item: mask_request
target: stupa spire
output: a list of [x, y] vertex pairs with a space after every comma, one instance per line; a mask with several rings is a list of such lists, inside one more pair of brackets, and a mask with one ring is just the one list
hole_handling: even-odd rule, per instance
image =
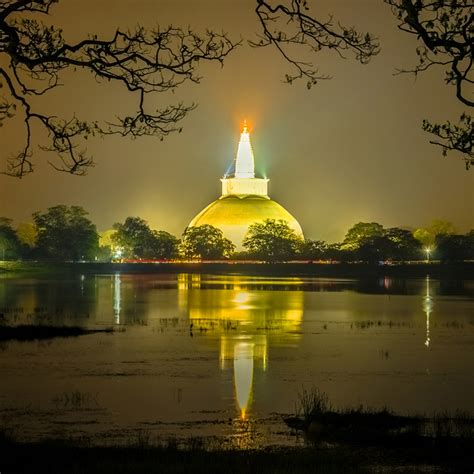
[[254, 165], [254, 156], [250, 141], [250, 138], [246, 120], [244, 120], [243, 128], [240, 139], [239, 143], [236, 157], [235, 162], [235, 178], [255, 178]]

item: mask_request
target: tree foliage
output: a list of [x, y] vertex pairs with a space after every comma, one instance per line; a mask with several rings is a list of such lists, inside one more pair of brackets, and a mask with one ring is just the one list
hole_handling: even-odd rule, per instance
[[152, 230], [146, 221], [138, 217], [129, 217], [122, 223], [116, 223], [113, 227], [115, 231], [111, 236], [112, 243], [121, 249], [125, 258], [144, 259], [170, 259], [176, 257], [177, 251], [178, 239], [168, 232]]
[[[466, 107], [474, 107], [474, 98], [472, 94], [474, 83], [474, 45], [473, 4], [472, 0], [384, 0], [390, 6], [398, 21], [399, 29], [417, 37], [421, 44], [417, 49], [418, 62], [413, 69], [398, 71], [412, 73], [416, 75], [429, 69], [436, 68], [442, 68], [445, 72], [445, 82], [454, 87], [456, 98]], [[474, 138], [474, 124], [469, 113], [463, 113], [460, 118], [458, 124], [454, 124], [449, 121], [443, 124], [434, 124], [427, 120], [423, 121], [423, 129], [438, 138], [430, 142], [441, 146], [444, 155], [453, 150], [460, 152], [465, 162], [467, 170], [474, 162], [473, 142]]]
[[258, 222], [250, 225], [242, 245], [255, 257], [267, 261], [283, 261], [295, 258], [296, 254], [303, 242], [297, 235], [293, 229], [289, 227], [288, 223], [283, 220], [267, 219], [262, 222]]
[[399, 228], [389, 228], [384, 233], [385, 237], [390, 241], [390, 253], [389, 258], [396, 261], [411, 260], [416, 260], [420, 258], [422, 251], [420, 242], [416, 239], [411, 231]]
[[36, 225], [32, 223], [26, 223], [24, 222], [19, 224], [16, 230], [16, 233], [21, 244], [26, 246], [32, 250], [36, 244], [38, 231]]
[[185, 258], [216, 259], [226, 258], [230, 256], [235, 249], [235, 245], [228, 239], [224, 237], [221, 230], [211, 225], [206, 224], [200, 226], [192, 227], [188, 227], [183, 234], [180, 246], [180, 252]]
[[415, 230], [413, 234], [416, 239], [421, 242], [422, 245], [427, 248], [434, 248], [437, 236], [448, 235], [456, 233], [456, 230], [453, 224], [450, 222], [439, 219], [434, 219], [428, 226], [421, 228]]
[[345, 250], [354, 250], [358, 248], [368, 239], [378, 237], [382, 237], [384, 233], [383, 225], [373, 222], [369, 223], [359, 222], [350, 228], [347, 232], [343, 242], [341, 248]]
[[341, 256], [346, 260], [354, 260], [375, 263], [380, 261], [391, 260], [398, 261], [419, 259], [422, 254], [420, 243], [409, 230], [398, 228], [391, 228], [385, 229], [381, 224], [374, 222], [369, 223], [359, 222], [349, 229], [344, 240], [340, 246], [340, 252], [347, 252]]
[[69, 261], [94, 260], [98, 250], [98, 236], [95, 225], [88, 218], [88, 212], [79, 206], [71, 206], [60, 205], [49, 208], [45, 213], [37, 212], [33, 214], [33, 218], [38, 231], [37, 238], [36, 248], [38, 256], [42, 258], [59, 261]]
[[12, 220], [4, 217], [0, 217], [0, 259], [5, 260], [10, 260], [18, 258], [20, 255], [21, 248], [20, 242], [17, 236], [15, 231], [12, 227]]
[[470, 260], [474, 259], [474, 229], [467, 234], [463, 235], [455, 234], [438, 234], [435, 241], [435, 256], [442, 262], [457, 262], [465, 260]]
[[319, 240], [315, 240], [307, 239], [301, 243], [299, 250], [299, 255], [302, 259], [307, 260], [321, 260], [327, 258], [328, 245], [325, 241]]
[[[7, 173], [20, 178], [33, 170], [32, 151], [32, 122], [36, 120], [46, 131], [50, 141], [41, 148], [55, 153], [56, 160], [51, 163], [56, 169], [74, 174], [84, 174], [93, 163], [92, 159], [81, 146], [81, 140], [94, 135], [117, 134], [134, 137], [144, 135], [162, 137], [180, 129], [179, 123], [195, 105], [178, 103], [155, 111], [149, 102], [149, 94], [172, 91], [188, 80], [197, 83], [200, 79], [197, 70], [200, 60], [221, 62], [237, 45], [224, 33], [207, 32], [201, 36], [190, 29], [171, 26], [164, 28], [147, 29], [139, 25], [132, 30], [117, 29], [112, 38], [100, 38], [94, 34], [73, 43], [68, 42], [62, 30], [52, 24], [49, 15], [57, 0], [0, 0], [0, 53], [8, 58], [8, 65], [0, 67], [0, 85], [4, 85], [4, 91], [0, 99], [0, 124], [19, 112], [23, 118], [25, 129], [25, 144], [17, 154], [9, 159]], [[83, 70], [93, 75], [98, 82], [116, 82], [137, 97], [136, 110], [107, 124], [84, 120], [74, 116], [60, 117], [45, 112], [40, 99], [46, 100], [50, 92], [61, 84], [61, 74], [67, 70]]]

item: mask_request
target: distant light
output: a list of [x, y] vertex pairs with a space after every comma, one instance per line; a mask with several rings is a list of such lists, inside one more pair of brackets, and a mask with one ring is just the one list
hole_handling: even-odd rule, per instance
[[433, 249], [430, 247], [425, 247], [424, 249], [426, 253], [427, 261], [431, 260], [430, 259], [430, 255]]

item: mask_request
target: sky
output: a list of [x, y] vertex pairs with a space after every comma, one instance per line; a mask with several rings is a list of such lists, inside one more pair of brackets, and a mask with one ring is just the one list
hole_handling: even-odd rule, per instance
[[[308, 0], [311, 11], [323, 18], [330, 13], [341, 22], [375, 34], [381, 42], [381, 53], [363, 66], [350, 57], [342, 59], [332, 52], [317, 53], [312, 59], [321, 72], [333, 77], [307, 90], [305, 82], [288, 85], [281, 80], [291, 69], [273, 49], [251, 49], [244, 40], [254, 39], [259, 27], [252, 0], [177, 0], [173, 1], [119, 0], [68, 2], [61, 0], [51, 11], [50, 20], [62, 27], [67, 40], [77, 40], [90, 33], [109, 38], [118, 26], [125, 28], [140, 24], [144, 26], [189, 25], [202, 33], [207, 27], [227, 31], [233, 39], [243, 38], [245, 44], [227, 57], [222, 68], [216, 63], [202, 65], [202, 83], [183, 85], [173, 94], [155, 94], [151, 100], [158, 107], [181, 101], [198, 103], [198, 107], [182, 122], [183, 132], [163, 139], [148, 137], [133, 140], [117, 137], [89, 140], [86, 147], [97, 163], [84, 178], [57, 172], [47, 163], [52, 157], [37, 146], [45, 143], [41, 129], [33, 127], [35, 172], [20, 180], [0, 174], [0, 215], [12, 218], [15, 223], [31, 221], [31, 213], [59, 204], [84, 206], [101, 232], [129, 216], [139, 216], [148, 221], [151, 227], [180, 235], [195, 214], [220, 195], [220, 181], [237, 151], [241, 123], [246, 119], [252, 124], [251, 137], [258, 172], [270, 178], [269, 195], [290, 211], [299, 221], [307, 238], [339, 241], [354, 223], [377, 221], [385, 226], [420, 227], [437, 218], [452, 221], [461, 233], [474, 227], [474, 170], [466, 171], [462, 160], [454, 155], [445, 159], [420, 128], [424, 117], [436, 121], [455, 120], [463, 110], [450, 86], [445, 86], [443, 70], [434, 69], [418, 76], [394, 75], [394, 71], [415, 65], [417, 39], [398, 30], [390, 8], [380, 0]], [[98, 83], [87, 71], [64, 74], [64, 85], [34, 104], [66, 118], [112, 120], [117, 114], [135, 110], [136, 99], [117, 84]], [[20, 148], [25, 133], [20, 114], [0, 129], [0, 166], [4, 169], [6, 153]]]

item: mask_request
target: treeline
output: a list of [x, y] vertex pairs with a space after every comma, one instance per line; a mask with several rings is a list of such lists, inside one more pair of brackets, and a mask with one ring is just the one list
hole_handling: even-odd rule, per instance
[[342, 242], [330, 244], [320, 240], [303, 240], [283, 221], [269, 219], [251, 225], [243, 243], [244, 250], [237, 252], [234, 244], [216, 227], [205, 225], [186, 229], [180, 239], [165, 231], [151, 229], [146, 221], [138, 217], [127, 217], [124, 222], [114, 224], [113, 228], [99, 235], [87, 212], [82, 207], [61, 205], [49, 208], [45, 213], [33, 213], [31, 223], [23, 223], [14, 228], [10, 219], [0, 217], [0, 260], [88, 261], [165, 260], [202, 259], [206, 260], [233, 259], [246, 259], [270, 261], [287, 261], [291, 260], [377, 263], [383, 261], [436, 260], [447, 262], [474, 260], [474, 229], [465, 234], [458, 234], [451, 223], [438, 220], [432, 222], [429, 226], [412, 231], [400, 228], [385, 228], [379, 223], [357, 223], [348, 230]]

